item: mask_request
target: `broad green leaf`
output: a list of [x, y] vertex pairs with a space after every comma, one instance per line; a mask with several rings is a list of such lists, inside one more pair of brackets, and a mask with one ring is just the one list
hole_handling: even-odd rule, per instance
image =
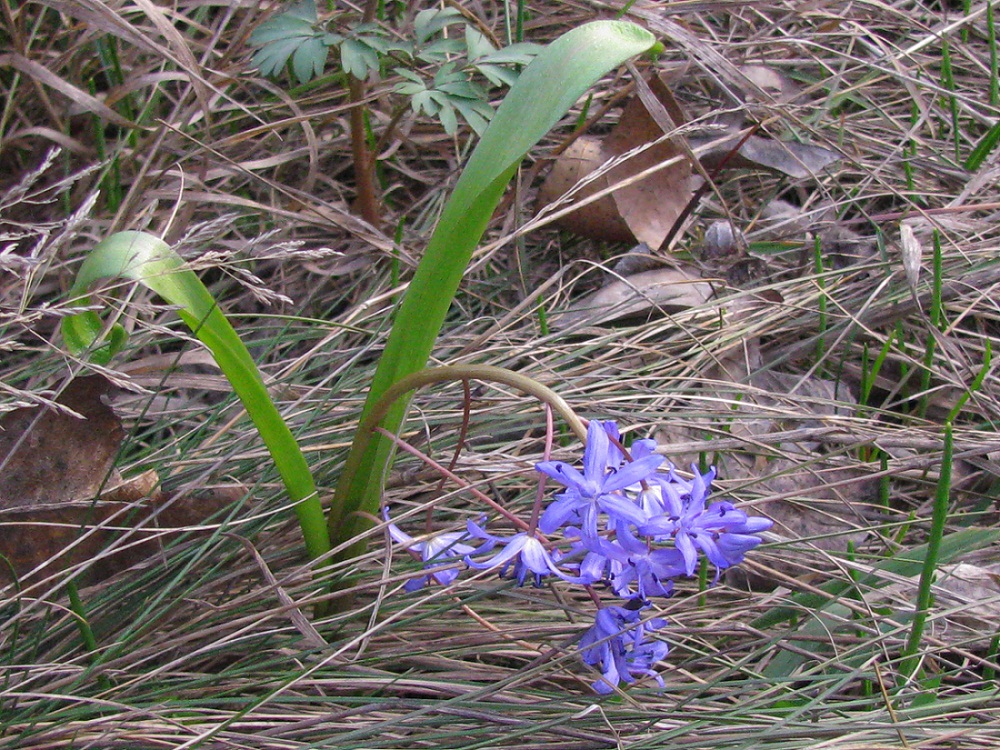
[[[330, 545], [323, 512], [308, 465], [295, 439], [271, 399], [253, 359], [210, 293], [198, 278], [165, 242], [147, 233], [130, 231], [115, 234], [99, 243], [82, 264], [70, 293], [71, 302], [86, 302], [89, 285], [102, 278], [126, 278], [142, 283], [178, 309], [178, 315], [210, 350], [252, 419], [273, 458], [298, 515], [308, 554], [314, 559], [329, 551]], [[111, 343], [99, 339], [104, 327], [96, 313], [90, 311], [63, 319], [62, 331], [67, 347], [79, 357], [107, 346], [106, 352], [116, 345], [113, 330]]]
[[423, 44], [429, 38], [449, 25], [457, 23], [466, 23], [461, 12], [453, 8], [445, 8], [440, 10], [432, 9], [420, 11], [414, 19], [414, 33], [418, 44]]
[[[528, 65], [503, 101], [464, 168], [403, 299], [370, 388], [362, 417], [367, 416], [392, 384], [424, 367], [472, 254], [482, 236], [509, 181], [526, 152], [546, 134], [595, 81], [630, 58], [652, 47], [656, 39], [637, 25], [618, 21], [599, 21], [574, 28], [550, 44]], [[349, 540], [372, 522], [362, 514], [377, 515], [382, 486], [381, 477], [392, 451], [392, 442], [378, 434], [358, 431], [338, 484], [329, 517], [331, 535], [339, 542]], [[382, 424], [391, 433], [400, 431], [409, 404], [403, 399], [393, 405]], [[340, 556], [350, 558], [364, 547], [358, 542]]]
[[322, 74], [327, 60], [329, 49], [320, 38], [313, 37], [304, 41], [295, 52], [292, 59], [294, 75], [300, 83], [306, 83], [314, 77]]

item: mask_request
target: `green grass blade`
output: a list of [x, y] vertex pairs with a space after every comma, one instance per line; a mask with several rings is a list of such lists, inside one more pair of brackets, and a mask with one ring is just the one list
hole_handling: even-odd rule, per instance
[[[468, 162], [447, 204], [401, 305], [368, 394], [361, 421], [393, 383], [425, 366], [467, 265], [509, 181], [525, 153], [542, 138], [596, 80], [631, 57], [649, 49], [656, 41], [650, 33], [630, 23], [606, 21], [590, 23], [569, 31], [545, 48], [526, 68], [509, 91]], [[378, 434], [364, 449], [365, 436], [357, 435], [339, 482], [329, 518], [331, 536], [340, 543], [353, 537], [369, 523], [358, 511], [376, 514], [381, 490], [381, 475], [392, 449], [391, 442]], [[383, 423], [388, 432], [397, 432], [403, 423], [408, 403], [404, 398], [392, 408]], [[344, 556], [351, 556], [359, 550], [351, 548]]]
[[[296, 509], [308, 554], [314, 559], [329, 551], [330, 545], [323, 512], [309, 467], [294, 437], [270, 397], [254, 360], [208, 290], [177, 254], [159, 238], [144, 232], [120, 232], [100, 242], [82, 264], [70, 294], [70, 298], [83, 299], [90, 285], [100, 278], [121, 277], [141, 282], [171, 304], [179, 306], [178, 315], [210, 350], [252, 419], [271, 455]], [[98, 358], [106, 361], [122, 343], [122, 335], [113, 328], [108, 344], [98, 339], [103, 325], [95, 312], [87, 312], [64, 319], [62, 331], [68, 347], [77, 355], [89, 350], [100, 353]]]
[[980, 167], [1000, 143], [1000, 121], [989, 129], [984, 136], [980, 139], [967, 159], [964, 166], [969, 171], [973, 172], [979, 169]]
[[946, 422], [944, 430], [944, 442], [938, 483], [934, 503], [926, 554], [919, 579], [918, 594], [913, 620], [907, 642], [903, 651], [900, 672], [905, 682], [915, 675], [919, 661], [917, 654], [920, 648], [926, 622], [932, 602], [932, 588], [939, 563], [941, 545], [948, 516], [951, 485], [953, 450], [952, 425]]

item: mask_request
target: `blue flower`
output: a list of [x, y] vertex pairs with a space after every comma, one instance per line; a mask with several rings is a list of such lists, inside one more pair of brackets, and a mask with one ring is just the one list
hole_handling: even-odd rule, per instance
[[662, 679], [651, 667], [667, 655], [669, 648], [663, 641], [646, 640], [646, 634], [665, 626], [663, 618], [655, 618], [640, 623], [642, 605], [637, 609], [614, 606], [604, 607], [597, 612], [594, 625], [583, 634], [579, 645], [581, 656], [584, 662], [601, 670], [603, 678], [591, 684], [595, 691], [601, 694], [609, 694], [621, 683], [633, 683], [638, 676], [652, 676], [662, 688]]
[[[431, 577], [444, 587], [453, 583], [461, 571], [453, 564], [440, 564], [448, 558], [459, 558], [476, 550], [476, 548], [461, 541], [469, 537], [468, 531], [439, 533], [423, 540], [417, 540], [400, 530], [396, 524], [390, 522], [387, 527], [390, 537], [405, 548], [421, 557], [428, 574], [408, 581], [405, 585], [405, 589], [410, 592], [418, 590], [429, 584]], [[389, 522], [388, 508], [384, 508], [383, 517]]]
[[[514, 567], [513, 574], [522, 587], [529, 572], [534, 575], [536, 586], [541, 585], [542, 578], [548, 575], [555, 575], [570, 583], [582, 583], [581, 578], [571, 576], [561, 570], [558, 565], [561, 556], [558, 551], [550, 553], [534, 535], [527, 532], [522, 532], [508, 538], [491, 535], [475, 523], [468, 521], [468, 536], [485, 540], [485, 544], [478, 549], [469, 551], [465, 557], [466, 564], [475, 569], [483, 570], [501, 567], [500, 576], [505, 575], [512, 563]], [[481, 563], [474, 562], [471, 555], [490, 551], [499, 544], [504, 548], [491, 558]]]
[[[692, 576], [697, 568], [699, 552], [703, 553], [716, 568], [718, 572], [742, 561], [746, 553], [763, 541], [755, 535], [771, 527], [774, 522], [762, 517], [750, 517], [727, 500], [706, 504], [714, 474], [713, 469], [703, 475], [695, 469], [693, 479], [689, 482], [680, 478], [671, 471], [666, 481], [657, 477], [651, 480], [644, 506], [651, 515], [648, 521], [639, 527], [639, 532], [661, 542], [671, 540], [683, 559], [684, 573]], [[654, 513], [658, 507], [661, 513]]]
[[596, 540], [598, 514], [602, 512], [608, 515], [607, 528], [614, 528], [621, 524], [642, 525], [648, 517], [641, 507], [624, 491], [628, 488], [635, 488], [653, 475], [664, 459], [647, 450], [642, 457], [622, 465], [624, 457], [619, 449], [611, 444], [609, 431], [617, 437], [617, 428], [613, 422], [602, 423], [592, 419], [588, 426], [587, 446], [584, 453], [582, 473], [565, 462], [547, 461], [536, 464], [536, 469], [568, 488], [545, 511], [539, 522], [539, 528], [544, 533], [549, 534], [569, 523], [579, 523], [583, 537], [590, 541]]
[[616, 544], [607, 544], [606, 553], [610, 559], [611, 587], [619, 597], [628, 598], [636, 596], [643, 601], [655, 596], [668, 597], [673, 594], [673, 579], [683, 575], [686, 569], [683, 557], [676, 548], [655, 548], [648, 542], [638, 539], [629, 528], [620, 528], [617, 535]]

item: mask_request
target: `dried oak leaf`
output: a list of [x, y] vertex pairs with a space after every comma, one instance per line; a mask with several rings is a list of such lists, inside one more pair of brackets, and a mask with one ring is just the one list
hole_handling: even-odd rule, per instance
[[154, 554], [158, 548], [154, 539], [166, 527], [192, 527], [233, 500], [232, 493], [217, 492], [191, 500], [177, 499], [155, 491], [160, 481], [153, 470], [123, 481], [113, 465], [125, 434], [121, 422], [106, 400], [115, 388], [103, 375], [74, 379], [49, 407], [25, 407], [13, 411], [0, 418], [0, 586], [17, 579], [21, 586], [75, 566], [86, 565], [88, 580], [102, 580]]
[[686, 266], [658, 268], [614, 279], [599, 290], [574, 303], [564, 312], [553, 316], [552, 323], [555, 329], [567, 329], [582, 323], [598, 325], [612, 321], [644, 315], [648, 316], [664, 309], [687, 309], [705, 304], [714, 295], [711, 283], [702, 280], [697, 270]]
[[73, 379], [55, 400], [56, 407], [46, 408], [23, 407], [5, 414], [0, 421], [0, 507], [4, 510], [93, 498], [106, 485], [119, 479], [113, 463], [125, 434], [120, 421], [105, 400], [111, 393], [113, 386], [105, 377], [96, 375]]
[[[682, 148], [671, 138], [657, 142], [665, 134], [638, 97], [634, 97], [626, 105], [618, 123], [604, 140], [585, 137], [579, 139], [559, 157], [539, 191], [539, 205], [553, 204], [568, 190], [611, 160], [622, 159], [579, 190], [578, 201], [617, 185], [611, 194], [556, 220], [557, 225], [582, 236], [617, 242], [645, 242], [649, 247], [659, 248], [691, 198], [691, 165]], [[661, 78], [653, 77], [649, 85], [665, 108], [672, 108], [673, 102]], [[648, 170], [656, 170], [641, 178], [636, 177]], [[667, 167], [656, 168], [673, 160]]]

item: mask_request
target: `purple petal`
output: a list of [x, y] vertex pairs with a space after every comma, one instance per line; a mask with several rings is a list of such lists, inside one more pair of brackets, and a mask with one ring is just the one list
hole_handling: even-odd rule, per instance
[[556, 565], [542, 545], [536, 538], [525, 537], [522, 545], [521, 554], [521, 561], [534, 573], [541, 575], [546, 575], [557, 572]]
[[605, 492], [612, 492], [632, 486], [650, 478], [655, 471], [665, 460], [664, 456], [650, 455], [628, 463], [622, 467], [616, 472], [605, 479], [602, 486]]
[[548, 506], [539, 521], [538, 527], [545, 534], [550, 534], [562, 526], [573, 517], [581, 505], [588, 501], [565, 496]]
[[587, 490], [588, 486], [585, 476], [572, 466], [564, 462], [558, 461], [538, 462], [535, 467], [537, 471], [546, 475], [567, 487], [583, 492]]
[[631, 500], [620, 495], [610, 494], [601, 495], [600, 502], [601, 508], [617, 522], [622, 521], [640, 526], [646, 523], [648, 519], [644, 511]]
[[602, 481], [609, 463], [609, 440], [606, 432], [599, 420], [591, 420], [588, 426], [587, 442], [584, 454], [584, 475], [588, 481], [599, 486]]

